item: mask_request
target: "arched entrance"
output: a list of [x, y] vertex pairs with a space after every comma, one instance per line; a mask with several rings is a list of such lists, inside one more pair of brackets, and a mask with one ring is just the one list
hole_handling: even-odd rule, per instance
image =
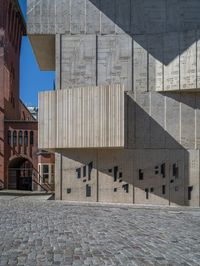
[[22, 157], [17, 157], [10, 162], [8, 166], [8, 189], [27, 190], [32, 190], [32, 178], [33, 166], [31, 162], [26, 158]]

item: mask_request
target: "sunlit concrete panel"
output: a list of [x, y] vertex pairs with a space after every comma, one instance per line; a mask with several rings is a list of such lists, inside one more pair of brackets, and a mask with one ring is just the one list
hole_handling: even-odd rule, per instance
[[109, 36], [98, 36], [98, 57], [97, 61], [98, 63], [97, 67], [98, 73], [97, 71], [98, 76], [97, 79], [99, 85], [118, 83], [119, 84], [123, 84], [127, 90], [132, 90], [132, 42], [131, 38], [127, 35], [122, 35], [116, 36], [113, 35]]
[[111, 147], [124, 148], [124, 88], [119, 85], [112, 85], [114, 86], [95, 87], [68, 89], [40, 93], [39, 101], [39, 147], [43, 149], [81, 148], [98, 148]]
[[59, 58], [61, 67], [61, 88], [63, 89], [67, 88], [71, 88], [83, 86], [96, 86], [96, 35], [82, 35], [76, 36], [62, 35], [61, 40], [61, 57]]

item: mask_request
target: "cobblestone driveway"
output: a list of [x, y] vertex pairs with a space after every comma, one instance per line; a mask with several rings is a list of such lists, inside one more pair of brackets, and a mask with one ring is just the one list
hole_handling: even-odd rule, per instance
[[200, 265], [200, 210], [196, 209], [180, 208], [139, 207], [139, 206], [132, 207], [124, 205], [113, 206], [85, 205], [78, 206], [64, 202], [48, 201], [45, 198], [0, 196], [0, 265], [46, 265], [130, 265]]

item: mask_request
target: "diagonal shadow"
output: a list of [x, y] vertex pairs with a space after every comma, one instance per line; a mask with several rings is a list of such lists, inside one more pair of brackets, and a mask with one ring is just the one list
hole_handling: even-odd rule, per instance
[[[115, 25], [117, 25], [117, 33], [127, 33], [132, 38], [155, 58], [164, 64], [167, 65], [184, 51], [188, 49], [193, 43], [199, 39], [200, 17], [199, 15], [200, 11], [200, 2], [196, 0], [138, 0], [89, 0], [96, 8], [102, 12], [101, 21], [103, 27], [110, 27], [110, 31], [116, 32]], [[183, 38], [184, 42], [184, 46], [179, 48], [180, 38]], [[160, 50], [158, 48], [157, 43], [161, 39], [163, 44]], [[186, 32], [191, 31], [193, 37], [187, 38]]]
[[[125, 126], [126, 138], [126, 149], [79, 149], [57, 150], [57, 152], [63, 155], [62, 188], [63, 197], [68, 200], [85, 200], [85, 186], [88, 185], [92, 187], [92, 198], [88, 198], [89, 201], [112, 202], [142, 203], [153, 204], [167, 204], [190, 205], [190, 202], [187, 197], [189, 182], [189, 172], [190, 156], [189, 151], [174, 138], [171, 133], [164, 129], [163, 125], [150, 116], [148, 112], [137, 103], [133, 99], [132, 95], [127, 95], [125, 100], [128, 107], [126, 111], [126, 121]], [[87, 175], [83, 176], [83, 168], [88, 165], [92, 160], [93, 166], [91, 180], [89, 180]], [[81, 169], [80, 176], [77, 178], [77, 169]], [[129, 191], [125, 192], [126, 185], [129, 185]], [[69, 188], [71, 189], [70, 195], [66, 192]], [[117, 173], [114, 172], [117, 166]], [[148, 199], [146, 198], [148, 193]]]

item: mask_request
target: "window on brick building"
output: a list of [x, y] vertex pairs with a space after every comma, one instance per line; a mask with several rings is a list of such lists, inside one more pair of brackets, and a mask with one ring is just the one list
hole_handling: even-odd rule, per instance
[[25, 131], [24, 134], [24, 145], [28, 146], [28, 131]]
[[17, 134], [16, 130], [14, 131], [13, 132], [13, 145], [16, 146], [17, 144]]
[[43, 181], [42, 179], [43, 183], [48, 183], [49, 179], [49, 165], [42, 165], [42, 170], [43, 176], [42, 174]]
[[8, 145], [11, 145], [11, 139], [12, 139], [11, 135], [11, 131], [9, 129], [8, 134]]
[[30, 133], [30, 145], [34, 145], [34, 132], [32, 130]]
[[19, 145], [23, 145], [23, 133], [20, 129], [18, 137], [18, 141]]

